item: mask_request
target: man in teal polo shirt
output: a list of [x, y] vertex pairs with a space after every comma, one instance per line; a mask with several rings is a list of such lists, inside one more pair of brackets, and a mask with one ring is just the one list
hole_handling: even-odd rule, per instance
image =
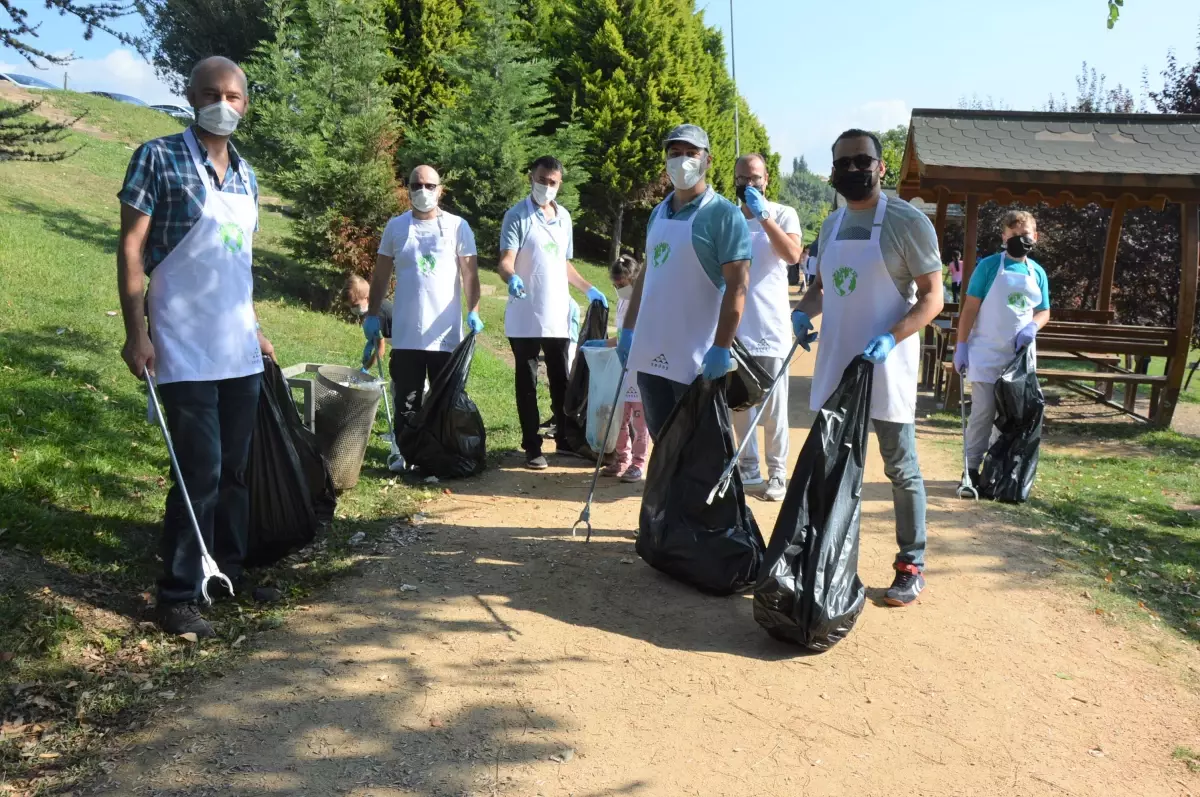
[[647, 231], [646, 265], [638, 279], [619, 335], [618, 354], [637, 375], [649, 431], [656, 440], [670, 412], [698, 375], [713, 381], [731, 370], [731, 346], [742, 317], [749, 276], [751, 237], [742, 211], [707, 185], [705, 176], [712, 163], [708, 134], [698, 126], [686, 124], [674, 128], [664, 141], [666, 169], [675, 190], [652, 212]]

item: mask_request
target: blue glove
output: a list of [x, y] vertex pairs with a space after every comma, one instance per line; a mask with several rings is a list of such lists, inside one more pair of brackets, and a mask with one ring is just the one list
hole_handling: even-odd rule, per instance
[[619, 359], [623, 366], [626, 366], [630, 352], [633, 340], [633, 330], [621, 329], [618, 336], [617, 351]]
[[799, 341], [801, 346], [807, 351], [811, 351], [810, 345], [817, 340], [818, 335], [814, 330], [813, 324], [807, 314], [798, 310], [792, 313], [792, 319], [793, 329], [795, 336]]
[[526, 297], [525, 287], [523, 281], [518, 275], [514, 274], [508, 281], [508, 291], [509, 295], [515, 298], [522, 299]]
[[586, 341], [582, 345], [583, 348], [603, 348], [607, 347], [607, 340], [602, 338], [600, 339], [595, 339]]
[[609, 307], [608, 300], [604, 293], [594, 286], [587, 291], [587, 297], [590, 302], [599, 301], [606, 310]]
[[472, 311], [467, 314], [467, 324], [471, 332], [478, 334], [482, 332], [484, 328], [484, 324], [479, 316], [478, 312]]
[[1036, 322], [1030, 322], [1017, 333], [1014, 343], [1014, 351], [1018, 351], [1034, 342], [1038, 332], [1038, 327]]
[[362, 355], [362, 369], [365, 371], [372, 357], [376, 353], [377, 344], [373, 341], [368, 341], [364, 348]]
[[877, 365], [883, 363], [896, 345], [895, 337], [889, 333], [877, 337], [871, 340], [863, 352], [863, 356], [870, 362]]
[[372, 343], [379, 337], [381, 330], [381, 322], [379, 317], [375, 315], [365, 316], [362, 322], [362, 329], [365, 337], [368, 343]]
[[964, 341], [956, 344], [953, 359], [953, 367], [956, 373], [962, 374], [966, 371], [969, 365], [969, 358], [968, 343]]
[[763, 194], [759, 190], [752, 186], [747, 186], [744, 195], [744, 202], [751, 212], [757, 218], [761, 218], [762, 212], [768, 210], [767, 202]]
[[702, 374], [704, 379], [712, 381], [722, 377], [732, 369], [732, 361], [730, 349], [713, 345], [705, 354], [702, 365]]

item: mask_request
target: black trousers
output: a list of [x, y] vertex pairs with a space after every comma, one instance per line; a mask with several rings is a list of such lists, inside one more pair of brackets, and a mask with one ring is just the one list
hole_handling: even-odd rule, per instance
[[[224, 574], [235, 580], [241, 574], [246, 553], [249, 518], [249, 494], [245, 473], [257, 413], [261, 374], [210, 382], [177, 382], [160, 385], [158, 389], [182, 474], [206, 547]], [[161, 550], [164, 571], [158, 582], [159, 603], [193, 601], [200, 596], [202, 573], [199, 549], [176, 476], [172, 471], [173, 484], [167, 495]]]
[[537, 399], [537, 381], [539, 353], [544, 354], [551, 401], [552, 422], [557, 426], [561, 416], [568, 379], [567, 362], [570, 342], [568, 338], [509, 338], [515, 361], [515, 392], [517, 409], [522, 432], [522, 448], [530, 458], [541, 454], [542, 442], [539, 434], [540, 416]]
[[393, 349], [390, 356], [389, 371], [394, 387], [395, 402], [394, 415], [394, 424], [396, 429], [401, 428], [404, 416], [410, 412], [418, 412], [421, 408], [426, 377], [432, 383], [451, 357], [451, 352]]

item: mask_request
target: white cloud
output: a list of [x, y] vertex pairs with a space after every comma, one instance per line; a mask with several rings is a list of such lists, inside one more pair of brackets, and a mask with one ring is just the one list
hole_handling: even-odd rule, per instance
[[65, 66], [44, 65], [47, 69], [33, 69], [27, 64], [0, 64], [0, 71], [10, 71], [22, 74], [29, 74], [59, 86], [63, 84], [64, 71], [68, 77], [68, 88], [77, 91], [108, 91], [131, 95], [151, 104], [175, 102], [186, 103], [179, 97], [155, 74], [153, 66], [130, 50], [118, 48], [99, 59], [82, 59], [73, 61]]
[[777, 120], [771, 119], [767, 124], [773, 148], [781, 154], [781, 168], [789, 170], [793, 158], [804, 154], [811, 170], [820, 174], [827, 174], [831, 167], [831, 146], [836, 137], [846, 129], [855, 128], [883, 131], [899, 125], [908, 125], [912, 110], [906, 101], [895, 99], [869, 101], [852, 107], [834, 109], [832, 113], [822, 113], [819, 108], [807, 107], [802, 113], [794, 111]]

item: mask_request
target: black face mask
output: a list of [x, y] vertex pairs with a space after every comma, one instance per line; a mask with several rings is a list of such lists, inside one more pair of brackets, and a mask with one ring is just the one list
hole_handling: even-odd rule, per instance
[[861, 201], [867, 199], [876, 187], [878, 180], [878, 171], [872, 170], [839, 171], [835, 169], [831, 178], [831, 183], [835, 190], [850, 201]]
[[1029, 252], [1033, 250], [1035, 242], [1031, 235], [1012, 236], [1008, 239], [1005, 245], [1005, 249], [1011, 257], [1019, 259], [1027, 256]]
[[746, 190], [747, 186], [745, 185], [737, 185], [736, 188], [736, 195], [738, 200], [744, 203], [745, 201]]

